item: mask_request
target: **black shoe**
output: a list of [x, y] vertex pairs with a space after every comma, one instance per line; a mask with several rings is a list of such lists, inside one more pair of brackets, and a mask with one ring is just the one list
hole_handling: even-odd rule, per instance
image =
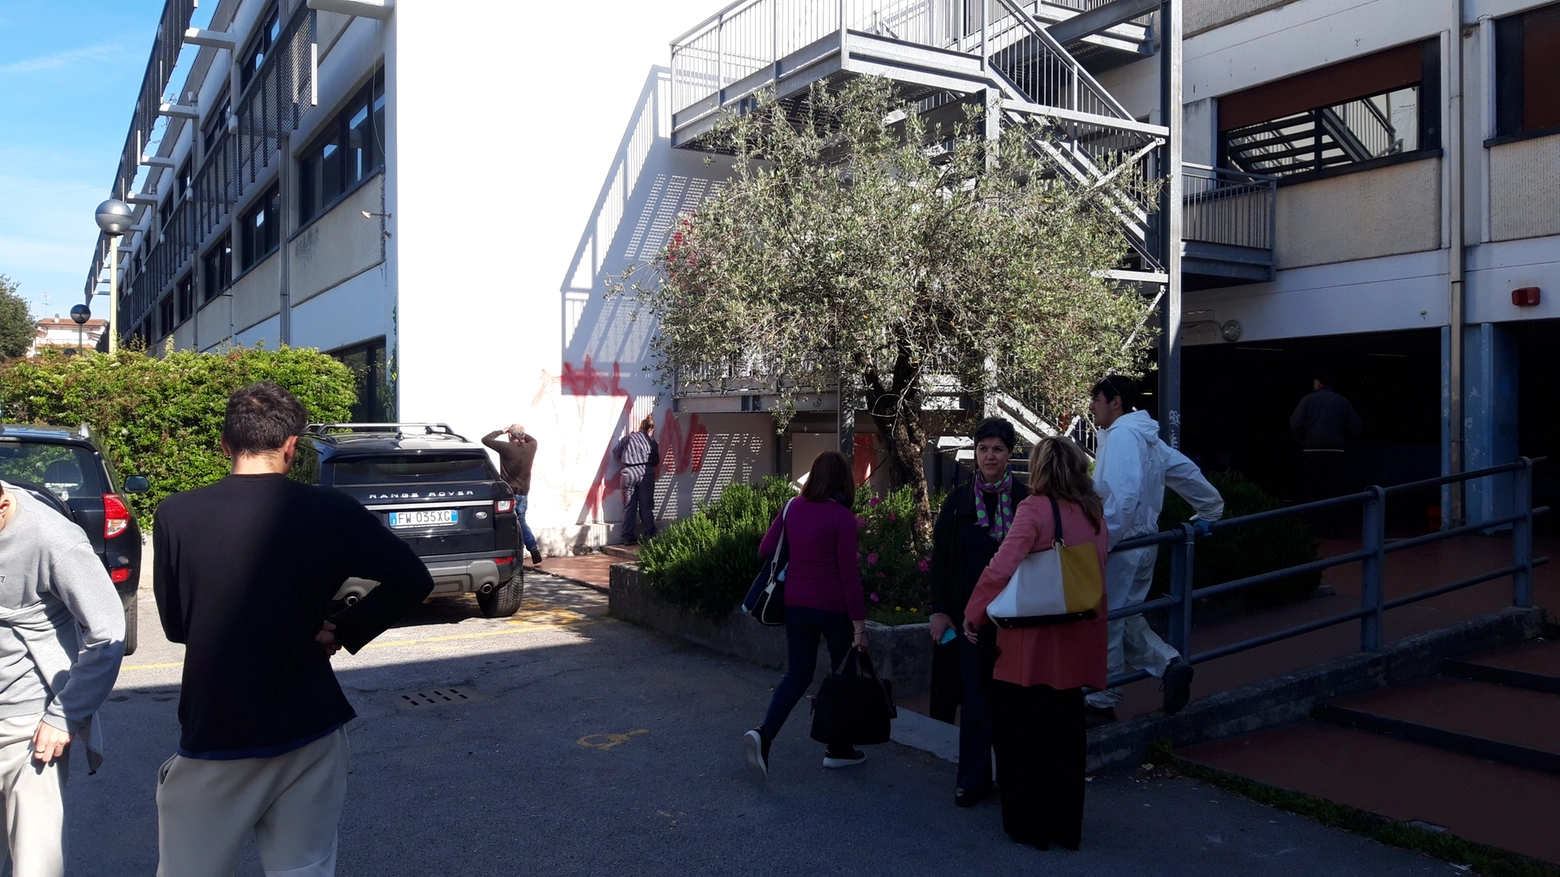
[[990, 794], [989, 790], [968, 790], [961, 788], [956, 788], [954, 798], [956, 806], [963, 808], [974, 807]]
[[1186, 706], [1190, 698], [1190, 687], [1194, 674], [1193, 667], [1182, 658], [1176, 658], [1170, 662], [1165, 672], [1161, 687], [1164, 693], [1163, 702], [1163, 710], [1167, 715], [1177, 713]]
[[844, 768], [862, 763], [865, 759], [865, 752], [852, 748], [838, 750], [831, 748], [826, 751], [823, 761], [824, 768]]
[[530, 556], [533, 566], [538, 565], [542, 562], [542, 555], [539, 550], [539, 548], [531, 548], [529, 551]]
[[1116, 712], [1113, 707], [1098, 707], [1086, 704], [1085, 711], [1085, 728], [1089, 729], [1117, 722]]
[[748, 765], [755, 773], [759, 779], [767, 779], [767, 766], [771, 741], [764, 735], [762, 729], [754, 729], [744, 733], [743, 740]]

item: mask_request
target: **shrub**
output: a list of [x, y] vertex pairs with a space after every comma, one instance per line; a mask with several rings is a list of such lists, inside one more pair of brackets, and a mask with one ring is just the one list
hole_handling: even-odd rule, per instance
[[297, 396], [313, 421], [346, 420], [356, 396], [353, 374], [343, 364], [318, 350], [286, 347], [276, 350], [236, 347], [220, 355], [171, 350], [159, 359], [139, 350], [122, 349], [111, 356], [91, 353], [69, 356], [49, 350], [37, 359], [16, 360], [0, 368], [0, 409], [6, 422], [92, 427], [119, 475], [146, 475], [151, 490], [127, 499], [144, 524], [163, 497], [207, 484], [224, 476], [230, 467], [218, 444], [228, 395], [234, 388], [271, 379]]
[[785, 478], [770, 475], [757, 485], [730, 484], [717, 499], [688, 517], [669, 526], [646, 542], [638, 557], [654, 591], [663, 601], [712, 616], [722, 616], [738, 605], [763, 564], [757, 550], [764, 534], [789, 497], [796, 495]]
[[[794, 492], [785, 478], [771, 475], [756, 486], [732, 484], [714, 501], [685, 519], [668, 526], [646, 543], [639, 556], [654, 593], [666, 602], [713, 616], [724, 615], [740, 602], [764, 563], [757, 552], [764, 533]], [[858, 553], [869, 617], [875, 620], [924, 621], [928, 597], [926, 560], [930, 550], [912, 551], [914, 502], [908, 486], [880, 498], [867, 491], [858, 492], [855, 510], [860, 526]]]
[[[930, 546], [915, 549], [914, 519], [915, 505], [911, 487], [905, 486], [880, 497], [867, 491], [858, 491], [855, 508], [861, 527], [858, 540], [862, 581], [865, 590], [869, 618], [884, 623], [903, 623], [926, 620], [929, 598], [929, 566]], [[942, 497], [932, 497], [931, 508], [940, 508]]]
[[[1289, 517], [1238, 528], [1197, 540], [1194, 564], [1194, 587], [1205, 587], [1317, 560], [1317, 543], [1308, 524], [1297, 518]], [[1240, 607], [1274, 606], [1310, 595], [1322, 580], [1320, 571], [1261, 584], [1226, 596], [1213, 598], [1214, 602]], [[1225, 519], [1236, 518], [1282, 507], [1282, 502], [1234, 471], [1222, 471], [1209, 474], [1209, 480], [1225, 499]], [[1194, 513], [1186, 502], [1169, 490], [1159, 522], [1160, 531], [1173, 528], [1190, 519]], [[1153, 595], [1168, 593], [1169, 573], [1169, 551], [1162, 546], [1156, 567]]]

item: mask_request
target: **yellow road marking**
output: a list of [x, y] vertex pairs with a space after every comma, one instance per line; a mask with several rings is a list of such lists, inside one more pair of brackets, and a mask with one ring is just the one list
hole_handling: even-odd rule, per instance
[[[510, 618], [506, 622], [510, 627], [501, 629], [414, 639], [369, 642], [364, 648], [369, 649], [406, 646], [476, 639], [515, 634], [534, 630], [553, 629], [574, 625], [589, 620], [586, 616], [569, 610], [548, 606], [544, 603], [527, 601], [522, 609], [529, 610], [530, 618]], [[182, 668], [183, 662], [123, 665], [121, 671]]]
[[631, 737], [649, 734], [648, 729], [637, 729], [626, 733], [610, 733], [586, 735], [578, 740], [577, 744], [583, 747], [605, 751], [629, 741]]

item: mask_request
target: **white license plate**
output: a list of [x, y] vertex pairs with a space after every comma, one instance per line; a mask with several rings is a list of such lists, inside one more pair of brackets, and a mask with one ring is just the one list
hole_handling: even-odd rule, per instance
[[389, 525], [393, 528], [403, 528], [446, 525], [458, 523], [458, 511], [450, 509], [442, 510], [429, 510], [389, 512]]

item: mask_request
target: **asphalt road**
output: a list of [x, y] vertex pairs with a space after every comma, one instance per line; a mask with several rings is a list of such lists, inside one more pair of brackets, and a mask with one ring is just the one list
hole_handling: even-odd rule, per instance
[[[640, 874], [841, 875], [1006, 873], [1176, 875], [1412, 875], [1462, 873], [1443, 863], [1339, 832], [1184, 779], [1147, 774], [1104, 776], [1091, 780], [1083, 852], [1042, 852], [1008, 842], [994, 800], [965, 811], [952, 806], [953, 765], [896, 743], [870, 748], [866, 764], [839, 772], [821, 768], [821, 746], [808, 739], [804, 702], [773, 747], [771, 779], [763, 785], [748, 777], [738, 738], [760, 718], [777, 675], [604, 617], [605, 596], [544, 575], [529, 578], [527, 607], [514, 619], [480, 619], [471, 600], [438, 599], [356, 656], [338, 655], [336, 669], [360, 716], [350, 725], [354, 767], [341, 832], [340, 875], [551, 875]], [[71, 874], [148, 876], [156, 866], [155, 774], [177, 740], [176, 706], [182, 649], [161, 639], [150, 593], [142, 591], [140, 651], [127, 661], [104, 717], [109, 760], [95, 777], [80, 771], [71, 780]], [[237, 874], [261, 874], [253, 850], [245, 850]]]

